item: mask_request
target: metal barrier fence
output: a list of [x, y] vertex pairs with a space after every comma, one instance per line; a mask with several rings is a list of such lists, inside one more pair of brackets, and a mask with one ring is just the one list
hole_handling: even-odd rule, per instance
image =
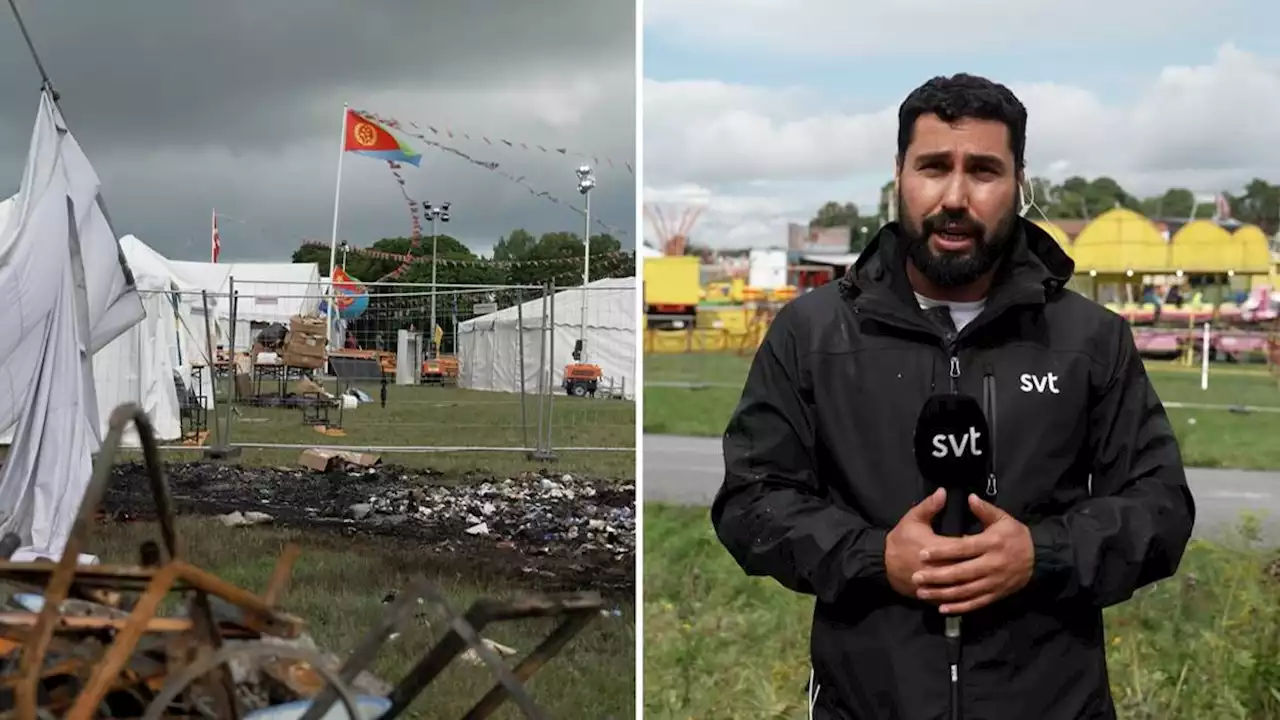
[[[339, 448], [380, 453], [521, 452], [546, 461], [561, 452], [635, 452], [635, 286], [588, 287], [447, 285], [370, 284], [362, 311], [336, 323], [329, 359], [304, 362], [290, 352], [286, 339], [292, 316], [312, 315], [323, 329], [322, 289], [300, 282], [295, 292], [280, 283], [232, 282], [227, 293], [144, 292], [149, 315], [161, 314], [155, 354], [172, 358], [183, 435], [197, 435], [218, 453], [234, 453], [234, 448]], [[572, 358], [582, 334], [584, 298], [588, 341], [582, 363]]]

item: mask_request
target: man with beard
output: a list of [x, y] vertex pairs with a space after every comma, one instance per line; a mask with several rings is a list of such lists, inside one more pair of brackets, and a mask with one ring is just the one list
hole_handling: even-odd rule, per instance
[[[1195, 512], [1175, 438], [1124, 320], [1064, 287], [1075, 267], [1051, 237], [1017, 213], [1024, 172], [1026, 110], [1009, 89], [982, 78], [959, 75], [931, 80], [910, 94], [900, 108], [895, 180], [900, 221], [883, 227], [846, 277], [784, 306], [766, 335], [724, 437], [725, 478], [711, 513], [720, 540], [745, 570], [817, 598], [811, 637], [810, 716], [825, 719], [1103, 720], [1116, 717], [1107, 679], [1102, 609], [1175, 572], [1191, 533]], [[938, 537], [930, 524], [945, 502], [945, 490], [927, 495], [913, 456], [912, 434], [926, 397], [947, 391], [981, 398], [989, 427], [992, 470], [983, 493], [966, 498], [983, 531], [963, 538]], [[958, 702], [952, 705], [947, 650], [940, 616], [964, 618]]]

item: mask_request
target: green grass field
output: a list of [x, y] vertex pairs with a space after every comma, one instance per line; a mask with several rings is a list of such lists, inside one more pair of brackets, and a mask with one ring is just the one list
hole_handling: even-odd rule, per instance
[[[458, 612], [479, 596], [511, 596], [523, 589], [501, 578], [488, 577], [483, 566], [468, 578], [441, 571], [411, 544], [403, 540], [366, 539], [265, 528], [228, 528], [214, 521], [186, 518], [179, 522], [179, 534], [189, 561], [249, 591], [262, 593], [285, 542], [296, 542], [303, 548], [281, 605], [308, 622], [307, 630], [321, 647], [344, 657], [383, 614], [382, 598], [389, 591], [402, 589], [419, 573], [438, 585]], [[527, 684], [535, 701], [552, 717], [631, 718], [635, 716], [635, 617], [631, 598], [610, 598], [608, 609], [619, 614], [596, 619]], [[460, 718], [494, 684], [489, 670], [455, 661], [418, 701], [413, 718]], [[372, 670], [387, 682], [396, 683], [443, 633], [443, 622], [436, 621], [435, 627], [411, 626], [399, 638], [384, 645]], [[145, 539], [159, 539], [157, 527], [150, 523], [115, 523], [96, 526], [89, 535], [93, 551], [101, 554], [103, 562], [136, 563], [138, 545]], [[552, 628], [552, 620], [494, 624], [483, 635], [518, 650], [516, 660], [530, 652]], [[509, 704], [496, 717], [524, 717]]]
[[[1147, 367], [1161, 399], [1167, 403], [1273, 408], [1270, 412], [1234, 412], [1225, 408], [1213, 409], [1169, 407], [1168, 412], [1181, 441], [1184, 460], [1189, 466], [1252, 469], [1280, 469], [1280, 386], [1264, 368], [1226, 365], [1211, 366], [1209, 390], [1201, 391], [1199, 370], [1165, 362], [1150, 362]], [[720, 436], [736, 404], [751, 358], [730, 354], [685, 355], [649, 355], [645, 356], [644, 432], [651, 433], [703, 436]]]
[[[535, 447], [538, 430], [538, 398], [531, 395], [524, 399], [523, 414], [519, 395], [433, 386], [389, 386], [387, 408], [378, 404], [379, 388], [373, 383], [361, 386], [376, 402], [344, 411], [340, 418], [345, 437], [328, 437], [303, 424], [301, 410], [239, 406], [231, 421], [231, 442], [300, 445], [494, 447]], [[635, 402], [619, 400], [587, 399], [558, 396], [551, 404], [553, 447], [635, 448]], [[513, 474], [533, 467], [523, 452], [381, 453], [384, 462], [438, 470], [446, 475]], [[554, 466], [568, 472], [635, 480], [635, 452], [574, 452], [558, 450]], [[244, 448], [240, 462], [263, 465], [289, 465], [297, 459], [300, 449], [272, 450]], [[166, 457], [177, 460], [197, 460], [199, 452], [171, 451]], [[330, 410], [330, 421], [339, 421], [338, 411]]]
[[[741, 718], [804, 719], [806, 679], [812, 599], [789, 592], [772, 580], [747, 578], [714, 537], [707, 510], [646, 504], [644, 557], [645, 717], [663, 720]], [[1266, 562], [1280, 557], [1253, 549], [1247, 539], [1253, 532], [1246, 527], [1235, 544], [1213, 544], [1194, 540], [1177, 577], [1140, 592], [1134, 600], [1107, 611], [1110, 674], [1120, 717], [1126, 720], [1265, 720], [1280, 717], [1280, 579], [1266, 576]]]

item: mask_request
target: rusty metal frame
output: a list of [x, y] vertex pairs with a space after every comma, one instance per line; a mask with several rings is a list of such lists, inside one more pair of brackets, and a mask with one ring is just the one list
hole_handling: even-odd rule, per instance
[[[222, 637], [208, 600], [211, 595], [238, 606], [247, 627], [288, 637], [297, 636], [302, 621], [275, 610], [272, 602], [241, 589], [183, 561], [176, 531], [173, 504], [152, 425], [143, 410], [134, 403], [118, 407], [109, 417], [108, 432], [94, 465], [94, 471], [60, 561], [55, 562], [18, 563], [0, 562], [0, 579], [20, 579], [30, 584], [44, 580], [44, 603], [22, 647], [18, 676], [14, 684], [16, 713], [19, 720], [37, 720], [40, 679], [44, 676], [45, 660], [56, 629], [63, 625], [60, 609], [81, 579], [97, 579], [100, 588], [119, 589], [124, 579], [144, 590], [96, 666], [65, 716], [65, 720], [90, 720], [121, 674], [156, 613], [163, 598], [173, 590], [192, 591], [191, 613], [195, 635], [216, 655], [222, 645]], [[108, 566], [78, 567], [78, 561], [108, 483], [128, 423], [133, 422], [139, 436], [167, 558], [159, 567], [123, 568]], [[213, 696], [218, 699], [219, 716], [237, 720], [240, 716], [230, 676], [221, 665], [214, 672]]]
[[[512, 700], [529, 720], [545, 720], [549, 717], [534, 702], [523, 685], [599, 614], [603, 607], [603, 600], [598, 593], [576, 593], [553, 596], [532, 596], [511, 601], [484, 599], [475, 601], [464, 615], [456, 613], [440, 591], [434, 585], [424, 584], [423, 595], [447, 620], [450, 630], [395, 686], [389, 696], [391, 707], [379, 720], [393, 720], [401, 715], [441, 673], [447, 665], [467, 649], [474, 651], [498, 680], [491, 690], [464, 716], [465, 720], [482, 720], [489, 717], [508, 699]], [[562, 616], [562, 621], [537, 647], [511, 668], [483, 641], [480, 634], [490, 623]]]

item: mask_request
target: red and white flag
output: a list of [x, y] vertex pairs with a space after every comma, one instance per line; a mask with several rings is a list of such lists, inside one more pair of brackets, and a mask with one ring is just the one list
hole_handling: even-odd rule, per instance
[[221, 246], [217, 220], [217, 215], [215, 210], [212, 217], [211, 246], [211, 255], [213, 263], [217, 263], [219, 259]]

